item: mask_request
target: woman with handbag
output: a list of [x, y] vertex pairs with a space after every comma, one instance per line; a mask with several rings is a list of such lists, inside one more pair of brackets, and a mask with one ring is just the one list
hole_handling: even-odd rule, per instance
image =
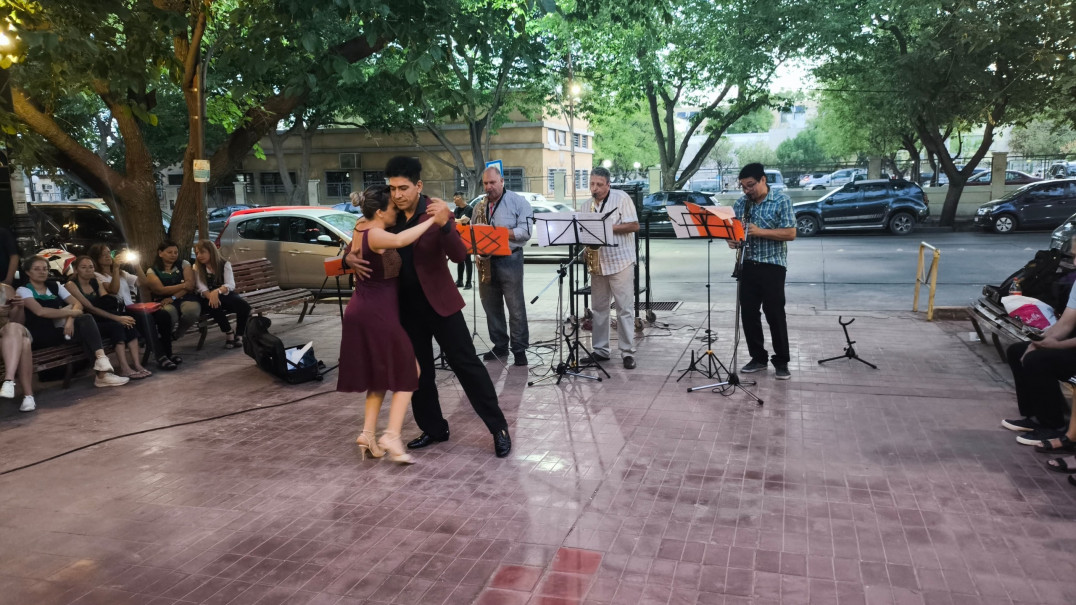
[[[82, 307], [97, 322], [99, 333], [113, 343], [120, 367], [119, 375], [136, 380], [148, 377], [152, 374], [141, 365], [141, 355], [139, 347], [139, 334], [135, 327], [135, 320], [132, 316], [124, 314], [119, 308], [118, 299], [107, 292], [103, 285], [98, 282], [95, 276], [95, 266], [90, 256], [78, 256], [73, 263], [75, 271], [73, 278], [66, 283], [66, 288]], [[129, 364], [126, 357], [129, 350], [133, 361]]]
[[99, 243], [91, 246], [88, 250], [88, 254], [94, 263], [96, 280], [111, 294], [117, 297], [126, 312], [137, 320], [136, 327], [142, 334], [153, 353], [159, 368], [168, 371], [176, 370], [182, 361], [181, 357], [173, 354], [172, 343], [173, 323], [171, 315], [156, 302], [134, 303], [135, 295], [143, 285], [148, 288], [148, 280], [141, 266], [128, 250], [124, 255], [125, 262], [134, 266], [137, 276], [121, 268], [120, 263], [114, 261], [111, 251], [107, 244]]
[[[213, 317], [226, 337], [225, 349], [242, 347], [242, 341], [251, 309], [250, 305], [238, 294], [234, 291], [236, 287], [231, 265], [228, 261], [221, 259], [214, 243], [202, 240], [195, 245], [196, 259], [195, 277], [197, 290], [202, 298], [202, 312]], [[236, 313], [236, 332], [232, 331], [231, 326], [227, 317], [228, 313]]]
[[195, 295], [195, 281], [193, 269], [188, 261], [180, 259], [179, 246], [175, 243], [167, 240], [158, 245], [158, 257], [147, 271], [147, 285], [154, 298], [170, 316], [175, 327], [172, 340], [177, 339], [198, 322], [202, 307]]

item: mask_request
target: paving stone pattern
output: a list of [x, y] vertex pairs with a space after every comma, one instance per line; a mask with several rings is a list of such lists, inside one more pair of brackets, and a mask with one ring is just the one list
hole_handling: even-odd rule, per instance
[[[633, 372], [609, 362], [610, 379], [526, 387], [544, 369], [489, 366], [510, 424], [515, 448], [505, 461], [492, 456], [492, 439], [471, 410], [451, 373], [438, 372], [452, 439], [417, 453], [413, 467], [360, 458], [354, 442], [361, 419], [361, 397], [334, 393], [333, 382], [288, 387], [260, 373], [242, 354], [213, 351], [191, 356], [186, 367], [121, 389], [93, 390], [85, 385], [40, 393], [38, 413], [0, 418], [0, 468], [13, 468], [102, 438], [305, 397], [293, 404], [117, 439], [0, 478], [0, 603], [21, 605], [230, 604], [290, 605], [433, 604], [777, 604], [964, 605], [1076, 604], [1076, 491], [997, 423], [1016, 409], [1007, 377], [972, 353], [956, 332], [908, 315], [859, 314], [851, 330], [861, 356], [881, 366], [877, 371], [845, 359], [821, 367], [815, 360], [840, 354], [844, 345], [836, 314], [791, 308], [792, 380], [777, 382], [771, 370], [757, 376], [761, 408], [741, 394], [687, 393], [685, 387], [712, 382], [696, 373], [676, 382], [704, 322], [703, 305], [687, 305], [664, 320], [671, 328], [646, 328]], [[334, 359], [338, 326], [330, 315], [290, 330], [291, 340], [317, 339], [321, 358]], [[731, 313], [714, 313], [718, 357], [729, 364]], [[531, 330], [538, 338], [553, 331], [549, 321]], [[409, 416], [406, 434], [418, 435]]]

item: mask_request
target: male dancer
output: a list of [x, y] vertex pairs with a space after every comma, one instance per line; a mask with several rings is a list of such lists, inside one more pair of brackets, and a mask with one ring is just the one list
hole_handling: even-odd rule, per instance
[[[445, 261], [446, 256], [455, 263], [466, 257], [466, 248], [455, 227], [455, 220], [450, 217], [444, 228], [427, 230], [414, 244], [398, 250], [402, 261], [398, 283], [401, 322], [412, 343], [420, 369], [419, 388], [412, 397], [412, 411], [422, 434], [406, 445], [412, 450], [449, 440], [449, 426], [442, 413], [436, 386], [432, 338], [436, 340], [474, 409], [493, 435], [496, 457], [506, 457], [510, 453], [511, 443], [506, 420], [499, 406], [496, 391], [488, 372], [478, 357], [462, 312], [464, 303]], [[453, 213], [445, 202], [422, 195], [421, 164], [417, 158], [398, 156], [388, 160], [385, 171], [393, 203], [399, 212], [398, 223], [389, 231], [397, 233], [426, 220], [436, 213]], [[350, 266], [365, 264], [353, 255], [347, 261]]]

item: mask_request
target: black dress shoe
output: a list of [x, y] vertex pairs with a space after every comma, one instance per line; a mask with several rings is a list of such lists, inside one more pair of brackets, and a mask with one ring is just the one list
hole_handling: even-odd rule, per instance
[[514, 354], [514, 366], [526, 366], [529, 364], [528, 359], [525, 353], [521, 352]]
[[494, 440], [495, 454], [498, 458], [503, 458], [508, 456], [511, 450], [511, 439], [507, 429], [502, 429], [493, 435]]
[[435, 443], [448, 441], [449, 437], [449, 432], [446, 430], [445, 434], [439, 438], [424, 432], [417, 438], [408, 442], [406, 445], [408, 449], [421, 449]]
[[593, 354], [585, 356], [579, 359], [579, 364], [591, 364], [599, 362], [609, 361], [610, 357], [597, 353], [593, 353]]
[[503, 359], [507, 358], [508, 353], [499, 353], [495, 351], [488, 351], [482, 355], [482, 359], [485, 361], [503, 360]]
[[463, 287], [463, 285], [464, 285], [462, 281], [456, 281], [455, 283], [456, 287]]
[[472, 289], [472, 286], [470, 282], [466, 283], [463, 289], [465, 290], [469, 290]]

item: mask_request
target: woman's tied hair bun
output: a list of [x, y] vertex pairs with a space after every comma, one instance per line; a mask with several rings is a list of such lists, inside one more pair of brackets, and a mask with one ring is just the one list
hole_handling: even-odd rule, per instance
[[364, 195], [362, 192], [358, 192], [352, 191], [349, 196], [351, 204], [356, 207], [361, 207], [364, 200]]
[[387, 209], [390, 200], [389, 189], [387, 185], [376, 185], [369, 187], [360, 194], [352, 194], [358, 196], [360, 207], [365, 218], [369, 220], [373, 219], [377, 211], [383, 211]]

